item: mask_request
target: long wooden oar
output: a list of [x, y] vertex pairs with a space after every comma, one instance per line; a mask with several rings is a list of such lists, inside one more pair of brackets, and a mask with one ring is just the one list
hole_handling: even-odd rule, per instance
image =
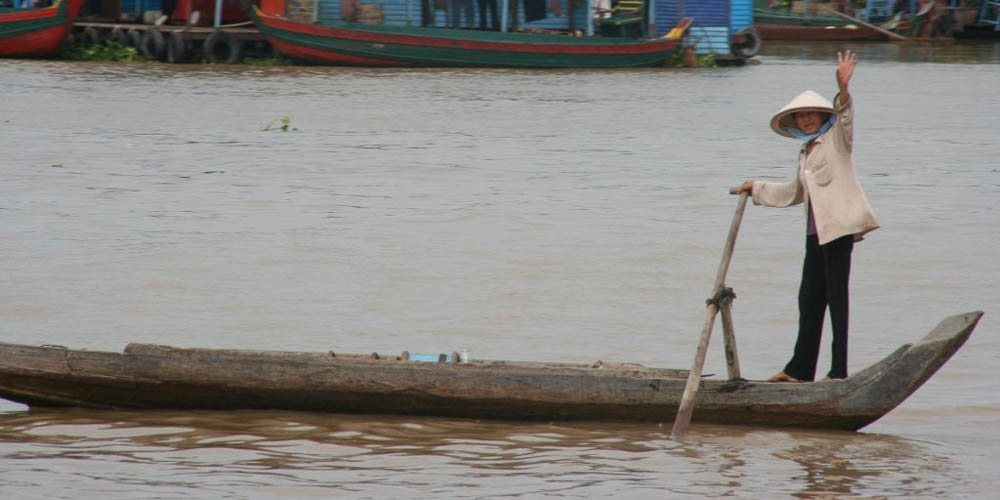
[[818, 7], [828, 12], [838, 16], [852, 21], [861, 25], [882, 33], [890, 37], [903, 41], [910, 41], [910, 39], [906, 37], [885, 29], [879, 27], [835, 10], [825, 5], [817, 4]]
[[[748, 196], [747, 192], [738, 187], [730, 188], [730, 193], [741, 195], [732, 221], [715, 282], [706, 312], [704, 324], [700, 340], [675, 420], [671, 435], [672, 439], [680, 441], [686, 434], [693, 412], [694, 402], [700, 383], [703, 365], [715, 319], [720, 309], [720, 304], [725, 301], [723, 292], [725, 288], [725, 281]], [[728, 335], [727, 342], [731, 339]]]

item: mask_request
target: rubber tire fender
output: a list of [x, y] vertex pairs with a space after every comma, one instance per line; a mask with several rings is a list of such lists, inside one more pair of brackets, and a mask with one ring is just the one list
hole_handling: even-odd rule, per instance
[[109, 39], [116, 42], [120, 45], [124, 47], [129, 46], [129, 40], [127, 32], [125, 29], [119, 26], [117, 26], [111, 30], [110, 34]]
[[732, 53], [738, 57], [749, 58], [756, 56], [761, 50], [763, 43], [762, 37], [754, 27], [746, 27], [737, 32], [737, 36], [743, 36], [746, 41], [742, 43], [732, 45]]
[[191, 52], [190, 48], [191, 46], [190, 39], [186, 33], [179, 31], [174, 31], [169, 34], [167, 41], [167, 52], [166, 56], [167, 62], [176, 64], [187, 62]]
[[142, 41], [142, 32], [134, 28], [127, 30], [127, 41], [125, 45], [131, 47], [135, 48], [137, 51], [141, 51]]
[[243, 57], [243, 46], [242, 42], [223, 30], [216, 30], [205, 40], [203, 49], [205, 57], [211, 61], [216, 63], [231, 64], [236, 64], [242, 61]]
[[166, 54], [166, 43], [162, 32], [155, 28], [149, 26], [145, 31], [142, 37], [141, 44], [141, 52], [148, 58], [162, 61]]
[[83, 31], [80, 39], [80, 43], [84, 45], [96, 45], [102, 43], [102, 38], [98, 30], [92, 27], [86, 27]]

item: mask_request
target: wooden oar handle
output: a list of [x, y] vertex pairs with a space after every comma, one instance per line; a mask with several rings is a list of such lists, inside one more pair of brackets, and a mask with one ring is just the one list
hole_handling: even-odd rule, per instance
[[742, 193], [743, 191], [742, 186], [735, 186], [737, 187], [733, 187], [729, 188], [729, 193], [733, 195], [737, 195]]

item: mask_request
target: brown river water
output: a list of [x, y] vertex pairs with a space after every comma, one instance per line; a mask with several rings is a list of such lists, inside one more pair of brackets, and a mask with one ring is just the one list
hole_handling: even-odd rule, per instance
[[[227, 67], [0, 60], [0, 341], [120, 351], [130, 341], [186, 346], [352, 352], [446, 352], [467, 347], [473, 357], [574, 362], [609, 360], [689, 368], [735, 201], [726, 189], [746, 178], [788, 179], [793, 173], [797, 144], [771, 133], [766, 122], [789, 99], [808, 87], [832, 97], [836, 45], [769, 44], [758, 64], [738, 68], [598, 71], [398, 70], [294, 67]], [[0, 499], [500, 498], [902, 497], [927, 498], [994, 498], [1000, 487], [1000, 321], [1000, 154], [1000, 43], [948, 45], [863, 44], [852, 90], [857, 105], [855, 158], [863, 185], [883, 225], [854, 250], [850, 371], [857, 371], [931, 330], [945, 316], [979, 309], [987, 312], [970, 341], [927, 384], [887, 416], [857, 433], [695, 425], [684, 443], [669, 440], [670, 424], [550, 423], [253, 411], [213, 412], [34, 410], [0, 399]], [[744, 377], [763, 379], [784, 365], [792, 349], [804, 228], [802, 210], [748, 207], [727, 282], [737, 293], [734, 315]], [[726, 374], [718, 330], [706, 360], [706, 373]], [[830, 354], [825, 340], [819, 370], [825, 372]]]

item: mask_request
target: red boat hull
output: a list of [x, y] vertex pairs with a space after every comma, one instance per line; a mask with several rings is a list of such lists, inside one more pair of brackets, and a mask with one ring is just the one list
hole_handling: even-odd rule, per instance
[[0, 9], [0, 57], [43, 57], [52, 55], [60, 49], [72, 28], [73, 22], [84, 0], [58, 0], [52, 6], [35, 9]]

